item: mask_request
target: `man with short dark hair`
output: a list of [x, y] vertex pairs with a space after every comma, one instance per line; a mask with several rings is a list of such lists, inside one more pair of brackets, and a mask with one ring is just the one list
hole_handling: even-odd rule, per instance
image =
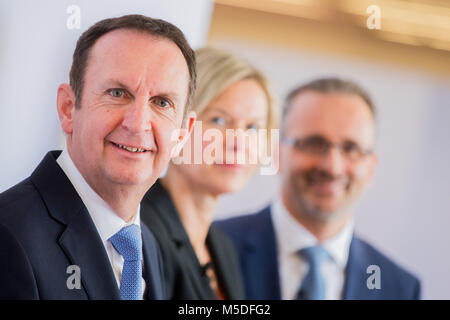
[[231, 237], [239, 250], [246, 288], [247, 298], [254, 299], [420, 299], [420, 284], [418, 279], [403, 269], [366, 242], [354, 235], [353, 213], [355, 204], [372, 179], [377, 161], [374, 149], [375, 141], [375, 110], [369, 95], [355, 83], [335, 78], [327, 78], [313, 81], [294, 90], [288, 96], [283, 115], [281, 135], [280, 158], [281, 191], [279, 197], [270, 206], [255, 214], [217, 222]]
[[[146, 192], [162, 172], [172, 157], [176, 156], [192, 129], [196, 113], [187, 113], [195, 87], [196, 74], [194, 54], [181, 31], [170, 23], [138, 15], [130, 15], [101, 21], [82, 34], [75, 49], [69, 84], [60, 84], [57, 94], [57, 108], [61, 126], [65, 134], [67, 147], [62, 151], [52, 151], [48, 153], [30, 177], [0, 195], [0, 299], [165, 299], [160, 251], [155, 239], [146, 226], [140, 223], [140, 202]], [[181, 128], [184, 120], [186, 127]]]

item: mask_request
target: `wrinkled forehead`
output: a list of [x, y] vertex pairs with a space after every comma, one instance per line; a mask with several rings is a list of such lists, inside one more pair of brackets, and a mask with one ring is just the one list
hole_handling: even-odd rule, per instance
[[359, 96], [352, 94], [346, 94], [336, 93], [324, 94], [311, 91], [302, 93], [297, 96], [291, 101], [290, 110], [285, 119], [283, 125], [284, 134], [298, 138], [303, 138], [313, 135], [319, 135], [333, 142], [342, 142], [348, 140], [356, 142], [367, 147], [373, 146], [375, 135], [375, 125], [372, 113], [366, 102]]
[[[187, 89], [189, 78], [189, 72], [187, 64], [181, 51], [176, 44], [169, 40], [160, 36], [154, 36], [140, 30], [124, 29], [119, 29], [110, 32], [100, 37], [91, 49], [87, 63], [86, 72], [85, 76], [94, 76], [99, 80], [107, 78], [120, 79], [127, 82], [129, 86], [137, 86], [141, 84], [149, 85], [172, 86], [176, 84], [184, 84]], [[170, 88], [163, 88], [160, 90], [167, 90]]]

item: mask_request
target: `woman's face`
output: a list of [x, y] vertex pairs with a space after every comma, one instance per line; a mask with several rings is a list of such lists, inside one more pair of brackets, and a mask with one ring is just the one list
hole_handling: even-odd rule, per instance
[[237, 82], [228, 87], [209, 104], [198, 117], [192, 133], [180, 157], [186, 156], [186, 152], [190, 153], [191, 164], [185, 164], [175, 165], [175, 169], [187, 177], [195, 187], [203, 189], [216, 195], [238, 191], [243, 187], [258, 166], [254, 159], [258, 160], [258, 144], [265, 144], [265, 141], [254, 141], [245, 134], [258, 136], [257, 129], [267, 129], [268, 113], [268, 103], [267, 96], [258, 82], [252, 79], [245, 79]]

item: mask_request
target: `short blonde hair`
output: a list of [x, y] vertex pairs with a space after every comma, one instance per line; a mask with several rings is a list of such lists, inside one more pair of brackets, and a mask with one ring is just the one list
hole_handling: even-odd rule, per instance
[[193, 99], [192, 110], [200, 115], [209, 104], [220, 94], [231, 85], [239, 81], [247, 79], [253, 79], [258, 82], [266, 95], [268, 104], [268, 114], [267, 121], [268, 137], [270, 137], [270, 129], [278, 128], [279, 114], [279, 109], [266, 79], [259, 70], [258, 70], [246, 60], [240, 57], [220, 49], [212, 47], [203, 47], [195, 51], [197, 66], [197, 88]]

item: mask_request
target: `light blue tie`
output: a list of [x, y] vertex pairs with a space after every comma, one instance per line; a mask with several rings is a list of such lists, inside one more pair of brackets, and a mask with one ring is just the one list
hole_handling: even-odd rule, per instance
[[134, 224], [132, 224], [123, 228], [109, 239], [115, 248], [124, 259], [124, 263], [123, 268], [120, 286], [120, 295], [122, 300], [138, 300], [142, 299], [142, 240], [140, 227]]
[[325, 281], [321, 273], [320, 269], [322, 264], [329, 256], [328, 252], [324, 248], [320, 246], [313, 246], [300, 250], [301, 256], [308, 262], [309, 266], [308, 272], [303, 280], [301, 287], [297, 296], [297, 299], [312, 300], [324, 300], [326, 287]]

